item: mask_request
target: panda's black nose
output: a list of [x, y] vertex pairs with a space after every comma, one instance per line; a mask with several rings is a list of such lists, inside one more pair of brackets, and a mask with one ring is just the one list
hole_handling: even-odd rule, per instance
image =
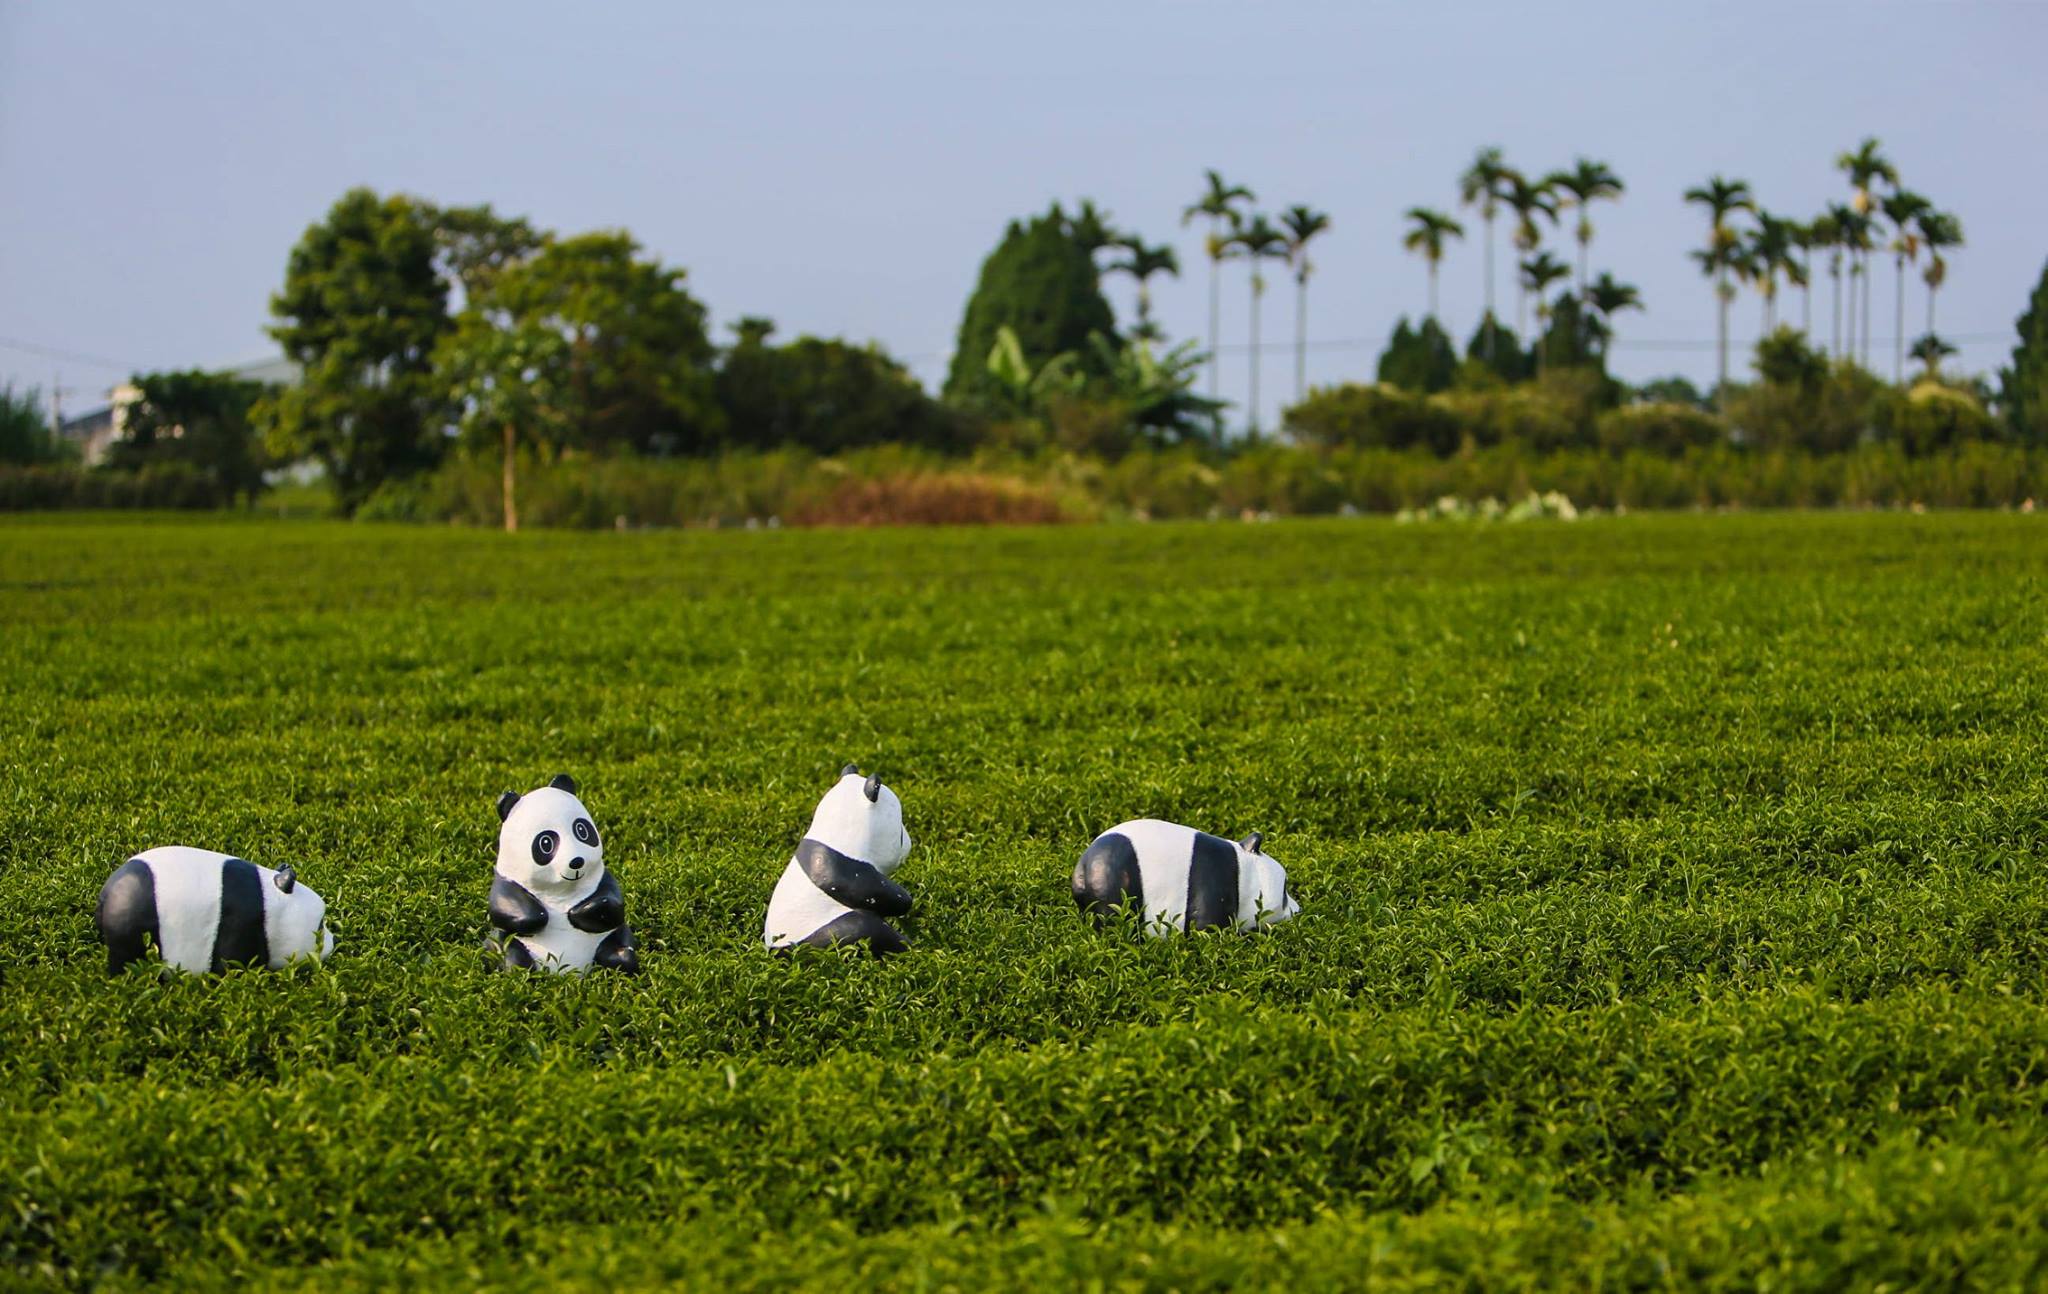
[[568, 861], [566, 866], [570, 871], [580, 870], [585, 864], [586, 860], [579, 856]]

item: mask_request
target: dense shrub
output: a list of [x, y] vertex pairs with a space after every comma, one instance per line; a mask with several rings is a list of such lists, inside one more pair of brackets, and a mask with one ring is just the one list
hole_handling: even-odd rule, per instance
[[784, 346], [767, 345], [764, 332], [756, 329], [727, 353], [716, 379], [717, 400], [723, 406], [729, 443], [752, 449], [784, 447], [827, 453], [878, 444], [897, 443], [944, 449], [965, 448], [966, 418], [932, 399], [902, 366], [876, 347], [859, 347], [837, 340], [802, 337]]
[[232, 501], [229, 492], [210, 474], [186, 462], [155, 463], [134, 472], [61, 466], [0, 467], [0, 511], [79, 509], [216, 509]]
[[1312, 390], [1303, 401], [1283, 411], [1284, 428], [1301, 444], [1324, 449], [1340, 447], [1404, 449], [1424, 449], [1442, 456], [1457, 450], [1467, 432], [1456, 410], [1436, 399], [1388, 385], [1347, 384]]
[[1964, 443], [2000, 438], [1998, 426], [1971, 395], [1935, 382], [1920, 382], [1904, 395], [1893, 393], [1885, 403], [1883, 432], [1910, 455], [1929, 455], [1948, 451]]
[[1637, 450], [1676, 456], [1686, 451], [1726, 443], [1727, 426], [1709, 413], [1688, 404], [1648, 403], [1620, 407], [1603, 412], [1596, 421], [1596, 438], [1601, 448], [1616, 453]]
[[796, 507], [789, 518], [793, 524], [808, 526], [977, 525], [1054, 524], [1068, 519], [1056, 498], [1049, 491], [1007, 478], [965, 471], [844, 481], [821, 496]]
[[1450, 388], [1457, 376], [1459, 361], [1455, 346], [1434, 318], [1425, 317], [1419, 327], [1412, 327], [1404, 315], [1398, 322], [1387, 346], [1380, 357], [1377, 368], [1377, 381], [1411, 392], [1429, 394]]

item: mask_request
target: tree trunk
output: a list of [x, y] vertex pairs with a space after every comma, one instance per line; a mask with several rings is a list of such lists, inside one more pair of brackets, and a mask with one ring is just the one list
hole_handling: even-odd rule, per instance
[[[1220, 322], [1220, 259], [1211, 254], [1211, 265], [1209, 339], [1211, 379], [1210, 396], [1211, 400], [1219, 398], [1220, 388], [1220, 355], [1219, 344]], [[1212, 219], [1212, 241], [1215, 236], [1218, 222]]]
[[[1492, 322], [1495, 314], [1493, 220], [1493, 214], [1489, 211], [1484, 211], [1486, 229], [1485, 266], [1486, 281], [1485, 302], [1485, 318], [1488, 323]], [[1484, 334], [1486, 338], [1486, 358], [1490, 364], [1496, 359], [1495, 328], [1486, 326]]]
[[1298, 287], [1296, 342], [1296, 398], [1297, 404], [1305, 397], [1306, 324], [1307, 320], [1306, 297], [1306, 277], [1299, 277], [1297, 281]]
[[1895, 258], [1896, 277], [1895, 338], [1895, 383], [1902, 383], [1905, 352], [1904, 334], [1905, 304], [1905, 277], [1906, 261], [1902, 254]]
[[1830, 350], [1832, 357], [1839, 359], [1841, 354], [1841, 326], [1842, 322], [1841, 297], [1841, 279], [1839, 265], [1835, 265], [1830, 269], [1832, 290], [1831, 294], [1832, 306], [1831, 339]]
[[508, 533], [518, 531], [515, 484], [516, 432], [514, 424], [507, 420], [503, 428], [502, 488], [504, 528]]
[[1871, 366], [1871, 324], [1870, 320], [1871, 300], [1871, 276], [1868, 269], [1868, 257], [1866, 253], [1863, 257], [1862, 313], [1861, 330], [1862, 364], [1866, 370]]
[[[1431, 260], [1428, 265], [1430, 289], [1430, 320], [1435, 321], [1438, 315], [1438, 267], [1435, 260]], [[1932, 298], [1930, 292], [1930, 312]]]
[[1716, 407], [1725, 406], [1725, 390], [1727, 379], [1727, 359], [1728, 343], [1727, 334], [1728, 294], [1726, 290], [1726, 273], [1723, 269], [1721, 280], [1717, 285], [1718, 324], [1717, 332], [1718, 378], [1716, 393]]
[[1802, 261], [1802, 320], [1801, 329], [1802, 335], [1810, 337], [1811, 329], [1811, 261], [1810, 254]]
[[1254, 258], [1251, 283], [1250, 346], [1248, 421], [1250, 438], [1255, 442], [1259, 434], [1259, 396], [1261, 291], [1259, 276]]

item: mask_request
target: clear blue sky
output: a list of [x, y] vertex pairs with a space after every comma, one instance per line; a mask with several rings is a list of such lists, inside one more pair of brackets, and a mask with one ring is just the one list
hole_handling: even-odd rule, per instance
[[[47, 387], [59, 373], [78, 409], [130, 367], [221, 366], [274, 353], [262, 327], [289, 246], [344, 188], [360, 183], [457, 204], [484, 201], [563, 231], [622, 226], [688, 275], [720, 325], [752, 312], [797, 332], [878, 340], [936, 383], [980, 261], [1011, 216], [1087, 195], [1154, 240], [1177, 240], [1187, 269], [1154, 295], [1176, 338], [1204, 333], [1206, 268], [1195, 231], [1178, 223], [1209, 165], [1252, 187], [1268, 209], [1304, 201], [1333, 214], [1311, 290], [1312, 383], [1365, 375], [1396, 317], [1426, 304], [1424, 268], [1398, 246], [1403, 209], [1455, 205], [1455, 178], [1480, 144], [1499, 144], [1519, 167], [1548, 171], [1582, 154], [1611, 163], [1629, 185], [1624, 202], [1598, 211], [1594, 263], [1643, 288], [1649, 312], [1627, 316], [1615, 368], [1631, 380], [1673, 371], [1710, 378], [1713, 350], [1642, 344], [1712, 341], [1713, 300], [1685, 256], [1704, 228], [1679, 194], [1714, 171], [1749, 179], [1766, 206], [1804, 216], [1846, 191], [1831, 159], [1865, 135], [1878, 135], [1910, 185], [1962, 216], [1968, 237], [1940, 299], [1940, 331], [1962, 338], [1965, 368], [1995, 369], [2047, 253], [2048, 8], [2040, 4], [1773, 4], [955, 3], [866, 0], [858, 4], [105, 4], [0, 0], [0, 339], [94, 357], [57, 359], [0, 347], [0, 378]], [[1476, 222], [1443, 271], [1444, 315], [1462, 339], [1477, 319], [1482, 261]], [[1247, 290], [1241, 265], [1225, 279], [1224, 345], [1247, 341]], [[1278, 282], [1266, 298], [1266, 340], [1292, 341], [1292, 283]], [[1265, 359], [1264, 404], [1291, 394], [1292, 356], [1283, 345]], [[1878, 338], [1892, 336], [1890, 267], [1878, 276]], [[1243, 398], [1247, 360], [1224, 357], [1225, 396]], [[1759, 307], [1747, 296], [1733, 313], [1737, 339], [1755, 335]], [[1923, 310], [1917, 279], [1908, 301], [1911, 337]]]

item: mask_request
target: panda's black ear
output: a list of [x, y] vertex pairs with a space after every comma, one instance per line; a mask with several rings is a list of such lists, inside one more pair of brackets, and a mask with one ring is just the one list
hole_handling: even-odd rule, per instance
[[520, 794], [509, 790], [502, 793], [497, 800], [497, 809], [501, 822], [508, 818], [510, 813], [521, 798]]
[[578, 794], [578, 786], [575, 780], [567, 773], [558, 773], [548, 784], [551, 788], [561, 790], [573, 795]]
[[277, 889], [285, 894], [290, 894], [294, 891], [296, 884], [296, 876], [295, 869], [288, 864], [277, 870], [274, 876], [274, 883]]
[[1249, 852], [1256, 854], [1261, 852], [1263, 837], [1261, 833], [1253, 832], [1239, 842], [1242, 848]]
[[860, 771], [856, 764], [849, 763], [842, 768], [840, 776], [842, 777], [851, 775], [858, 776]]
[[868, 777], [864, 785], [863, 790], [866, 797], [870, 802], [878, 802], [879, 793], [882, 788], [882, 783], [878, 773]]

